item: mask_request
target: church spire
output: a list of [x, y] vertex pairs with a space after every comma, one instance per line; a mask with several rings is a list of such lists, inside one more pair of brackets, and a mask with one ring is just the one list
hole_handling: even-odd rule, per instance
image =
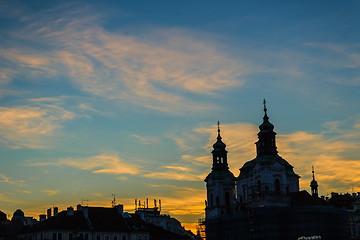
[[218, 130], [217, 142], [213, 145], [213, 149], [215, 150], [212, 151], [213, 157], [213, 165], [212, 169], [215, 170], [228, 170], [229, 168], [228, 169], [227, 157], [226, 144], [222, 142], [222, 138], [220, 134], [220, 122], [218, 121], [217, 125], [218, 127], [217, 132]]
[[315, 179], [314, 170], [314, 166], [312, 166], [312, 172], [313, 180], [312, 180], [310, 185], [311, 189], [312, 196], [316, 196], [317, 198], [318, 194], [318, 184], [316, 180]]
[[275, 141], [275, 137], [276, 133], [273, 131], [274, 127], [274, 125], [269, 122], [269, 118], [267, 114], [266, 102], [265, 98], [263, 102], [264, 108], [264, 113], [263, 122], [259, 127], [260, 131], [258, 134], [259, 141], [256, 143], [257, 149], [257, 154], [258, 156], [267, 155], [277, 155], [277, 149]]
[[269, 119], [267, 115], [266, 101], [264, 98], [263, 102], [264, 108], [264, 113], [265, 113], [263, 118], [264, 122], [267, 121], [269, 120], [267, 119]]
[[221, 139], [220, 132], [220, 123], [219, 120], [217, 124], [218, 126], [218, 131], [217, 129], [218, 133], [217, 140], [220, 141], [221, 141], [222, 137]]

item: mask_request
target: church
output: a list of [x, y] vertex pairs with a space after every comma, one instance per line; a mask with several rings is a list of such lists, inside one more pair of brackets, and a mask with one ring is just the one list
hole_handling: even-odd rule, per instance
[[266, 103], [264, 99], [264, 114], [263, 121], [259, 128], [258, 139], [256, 143], [256, 157], [243, 165], [240, 169], [240, 174], [236, 177], [229, 169], [226, 146], [222, 139], [220, 132], [220, 125], [218, 121], [218, 135], [212, 151], [213, 161], [211, 171], [206, 178], [207, 197], [204, 222], [207, 240], [245, 240], [256, 239], [277, 240], [282, 239], [286, 240], [309, 239], [347, 239], [347, 231], [346, 227], [347, 217], [346, 210], [332, 206], [326, 201], [318, 197], [318, 186], [313, 172], [313, 179], [311, 183], [311, 194], [304, 190], [300, 192], [299, 185], [300, 176], [294, 172], [293, 166], [279, 155], [276, 146], [276, 132], [274, 132], [274, 125], [270, 123], [266, 107]]

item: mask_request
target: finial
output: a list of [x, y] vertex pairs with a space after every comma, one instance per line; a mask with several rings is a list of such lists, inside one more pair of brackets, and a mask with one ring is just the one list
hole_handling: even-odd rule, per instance
[[217, 124], [218, 126], [218, 131], [217, 129], [218, 133], [217, 139], [220, 140], [221, 140], [220, 131], [220, 124], [219, 120]]
[[267, 115], [266, 101], [264, 98], [263, 102], [264, 108], [265, 115], [264, 113], [264, 119], [263, 117], [264, 121], [268, 121], [268, 119], [269, 119]]
[[314, 166], [312, 166], [312, 167], [313, 180], [315, 180], [314, 171]]
[[266, 100], [264, 98], [263, 102], [264, 106], [264, 111], [266, 111]]

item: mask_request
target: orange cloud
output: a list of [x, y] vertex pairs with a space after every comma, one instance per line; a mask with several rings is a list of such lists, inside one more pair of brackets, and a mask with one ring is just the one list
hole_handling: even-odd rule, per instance
[[[47, 21], [39, 20], [39, 16], [28, 16], [29, 25], [16, 34], [21, 35], [29, 40], [59, 46], [59, 48], [51, 51], [40, 49], [2, 49], [0, 54], [4, 60], [15, 63], [16, 73], [39, 79], [40, 76], [48, 76], [66, 75], [75, 82], [84, 91], [119, 102], [118, 99], [148, 108], [180, 115], [184, 111], [199, 112], [213, 107], [206, 103], [196, 102], [188, 97], [187, 92], [210, 95], [215, 95], [217, 90], [245, 84], [245, 75], [253, 68], [249, 63], [235, 59], [224, 52], [220, 51], [216, 44], [184, 30], [176, 29], [154, 29], [141, 36], [131, 36], [115, 32], [109, 32], [97, 24], [98, 16], [84, 15], [74, 15], [62, 8], [62, 17], [60, 22], [57, 14], [46, 16]], [[2, 78], [8, 80], [15, 76], [8, 71]]]
[[85, 158], [62, 158], [55, 162], [45, 162], [29, 163], [29, 165], [34, 166], [45, 166], [49, 165], [62, 166], [69, 166], [84, 170], [92, 170], [93, 173], [114, 174], [137, 174], [140, 172], [140, 168], [134, 164], [130, 164], [125, 162], [120, 158], [117, 155], [106, 154]]
[[144, 173], [144, 177], [153, 178], [163, 179], [167, 179], [183, 181], [202, 181], [206, 176], [206, 174], [200, 174], [182, 172], [170, 171], [164, 171], [162, 172], [156, 172], [145, 174]]
[[43, 190], [41, 191], [47, 193], [48, 196], [53, 196], [57, 194], [58, 194], [59, 191], [57, 190]]
[[60, 129], [62, 125], [58, 122], [74, 118], [74, 114], [60, 107], [56, 106], [47, 105], [47, 108], [25, 106], [11, 107], [13, 108], [5, 107], [0, 107], [0, 142], [11, 148], [32, 148], [41, 149], [49, 147], [47, 137], [55, 134], [56, 130]]

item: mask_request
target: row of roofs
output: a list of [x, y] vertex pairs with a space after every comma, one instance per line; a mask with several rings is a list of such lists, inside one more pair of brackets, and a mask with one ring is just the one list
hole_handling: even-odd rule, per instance
[[48, 218], [40, 221], [27, 222], [24, 216], [18, 213], [13, 218], [11, 222], [1, 224], [0, 229], [0, 240], [192, 240], [200, 239], [190, 232], [184, 230], [182, 234], [172, 232], [147, 221], [147, 216], [143, 214], [135, 213], [130, 214], [123, 211], [123, 205], [118, 205], [112, 208], [100, 207], [86, 207], [78, 205], [76, 211], [71, 207], [64, 211], [59, 212]]

